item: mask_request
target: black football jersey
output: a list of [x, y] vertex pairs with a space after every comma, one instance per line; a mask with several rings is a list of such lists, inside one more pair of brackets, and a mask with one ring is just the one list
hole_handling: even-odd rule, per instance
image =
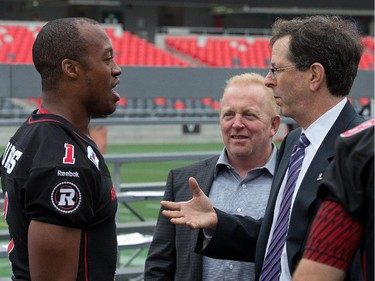
[[83, 134], [63, 118], [50, 114], [38, 114], [34, 112], [9, 141], [1, 159], [1, 180], [4, 197], [4, 214], [9, 227], [11, 239], [8, 249], [13, 275], [13, 280], [29, 280], [27, 240], [28, 224], [33, 220], [59, 225], [82, 229], [79, 268], [77, 280], [96, 280], [100, 281], [109, 280], [114, 280], [117, 258], [117, 244], [115, 219], [117, 208], [117, 201], [115, 189], [110, 178], [110, 174], [103, 157], [92, 140]]
[[322, 197], [332, 201], [338, 202], [343, 208], [347, 212], [363, 225], [364, 229], [364, 233], [363, 242], [361, 247], [363, 254], [363, 259], [366, 265], [364, 268], [366, 276], [366, 280], [374, 280], [373, 270], [374, 260], [374, 160], [374, 118], [352, 129], [341, 134], [337, 141], [336, 148], [336, 154], [334, 162], [328, 169], [319, 189], [319, 195]]

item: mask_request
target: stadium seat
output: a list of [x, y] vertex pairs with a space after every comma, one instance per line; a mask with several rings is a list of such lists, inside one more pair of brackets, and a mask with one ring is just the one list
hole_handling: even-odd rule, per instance
[[162, 97], [155, 97], [154, 99], [154, 103], [156, 108], [165, 108], [166, 106], [166, 98]]
[[185, 109], [185, 105], [183, 101], [179, 100], [175, 100], [177, 101], [174, 101], [174, 108], [179, 111], [183, 110]]

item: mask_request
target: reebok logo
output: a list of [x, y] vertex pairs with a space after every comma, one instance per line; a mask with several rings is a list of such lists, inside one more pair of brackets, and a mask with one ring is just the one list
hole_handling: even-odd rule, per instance
[[64, 171], [58, 170], [57, 172], [57, 176], [64, 177], [70, 177], [79, 178], [80, 176], [79, 177], [79, 172], [77, 171]]

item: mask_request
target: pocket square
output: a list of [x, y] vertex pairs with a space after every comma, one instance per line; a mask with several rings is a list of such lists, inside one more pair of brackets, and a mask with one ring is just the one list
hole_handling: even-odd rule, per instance
[[317, 181], [321, 181], [323, 178], [323, 173], [319, 173], [318, 178], [317, 176]]

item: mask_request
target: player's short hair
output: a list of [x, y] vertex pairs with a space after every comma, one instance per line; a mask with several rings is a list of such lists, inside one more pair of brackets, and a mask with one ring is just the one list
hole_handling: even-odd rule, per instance
[[100, 23], [92, 19], [80, 17], [64, 18], [53, 20], [44, 25], [38, 34], [34, 43], [32, 51], [33, 61], [36, 69], [40, 74], [42, 78], [43, 89], [51, 89], [56, 86], [56, 83], [61, 76], [61, 62], [65, 59], [70, 59], [78, 61], [84, 65], [87, 61], [87, 53], [88, 45], [84, 37], [80, 34], [78, 26], [83, 23], [87, 23], [95, 25]]

